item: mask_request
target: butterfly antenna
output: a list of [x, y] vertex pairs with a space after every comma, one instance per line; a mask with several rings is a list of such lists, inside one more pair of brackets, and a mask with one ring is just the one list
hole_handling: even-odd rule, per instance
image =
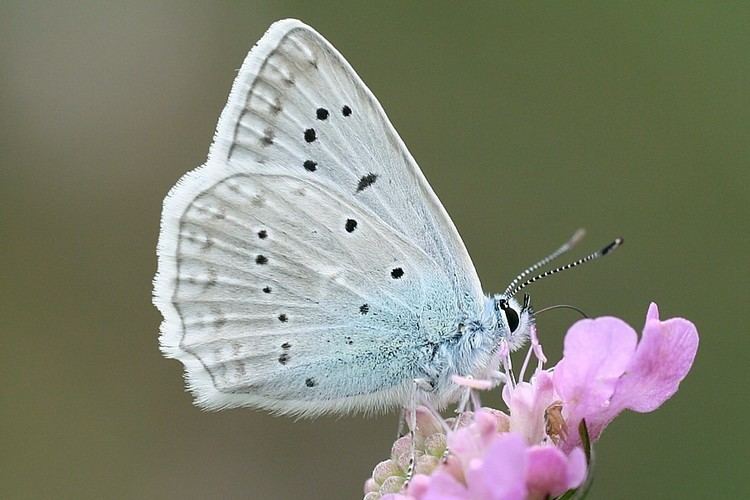
[[621, 238], [616, 238], [616, 239], [603, 248], [568, 264], [557, 268], [546, 271], [529, 279], [512, 289], [509, 293], [506, 291], [505, 297], [508, 298], [512, 297], [527, 286], [539, 280], [560, 272], [566, 270], [576, 267], [580, 265], [600, 258], [606, 255], [622, 245], [624, 240]]
[[581, 227], [571, 236], [572, 237], [556, 250], [526, 269], [513, 280], [504, 291], [503, 295], [508, 296], [508, 292], [514, 288], [518, 282], [519, 282], [531, 273], [544, 266], [570, 250], [585, 236], [585, 230]]

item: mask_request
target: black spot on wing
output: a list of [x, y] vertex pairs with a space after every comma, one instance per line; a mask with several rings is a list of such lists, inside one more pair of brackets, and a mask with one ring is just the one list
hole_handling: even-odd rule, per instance
[[277, 96], [274, 100], [274, 103], [270, 105], [270, 112], [274, 115], [278, 115], [282, 110], [280, 99]]
[[268, 262], [268, 258], [263, 255], [257, 255], [255, 260], [256, 264], [263, 265], [267, 264]]
[[305, 130], [304, 134], [304, 138], [306, 142], [311, 143], [315, 141], [317, 137], [315, 130], [311, 128]]
[[289, 354], [285, 352], [284, 352], [279, 356], [278, 361], [279, 363], [283, 365], [286, 365], [290, 358]]
[[264, 134], [261, 138], [261, 144], [264, 146], [269, 146], [273, 144], [274, 142], [274, 135], [275, 137], [274, 130], [271, 128], [266, 128], [263, 133]]
[[362, 177], [359, 181], [357, 188], [357, 192], [360, 192], [367, 188], [373, 184], [374, 184], [378, 177], [377, 175], [372, 173], [368, 173], [368, 174]]
[[305, 381], [305, 385], [308, 387], [315, 387], [316, 385], [316, 381], [312, 378], [307, 378]]
[[281, 314], [278, 316], [278, 320], [283, 323], [287, 322], [288, 320], [288, 318], [286, 314]]
[[351, 115], [352, 114], [352, 110], [351, 109], [348, 105], [344, 105], [342, 109], [342, 112], [343, 116], [347, 117]]
[[345, 224], [345, 230], [349, 233], [351, 233], [356, 229], [357, 225], [357, 221], [353, 219], [347, 219], [346, 223]]
[[257, 236], [261, 239], [266, 239], [268, 235], [267, 231], [265, 230], [260, 230], [257, 234]]
[[327, 119], [329, 115], [329, 111], [327, 109], [323, 108], [318, 108], [316, 111], [316, 116], [318, 120], [325, 120]]
[[317, 170], [317, 163], [311, 160], [308, 160], [304, 161], [303, 166], [307, 171], [313, 172]]
[[404, 273], [403, 269], [399, 267], [395, 268], [391, 271], [391, 277], [394, 279], [399, 279], [403, 277]]
[[360, 306], [359, 310], [362, 315], [366, 315], [369, 311], [369, 305], [367, 304], [362, 304], [364, 305]]
[[272, 290], [271, 287], [267, 286], [263, 288], [262, 291], [267, 294], [270, 294]]

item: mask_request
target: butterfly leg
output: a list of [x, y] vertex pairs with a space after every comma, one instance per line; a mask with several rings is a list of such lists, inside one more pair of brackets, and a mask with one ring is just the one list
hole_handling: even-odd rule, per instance
[[406, 410], [405, 408], [401, 408], [399, 416], [399, 420], [398, 424], [396, 440], [404, 436], [404, 425], [406, 422], [407, 415], [406, 414]]
[[471, 394], [471, 389], [467, 387], [462, 392], [457, 406], [455, 410], [456, 418], [454, 429], [455, 431], [461, 418], [461, 416], [466, 410]]
[[409, 464], [406, 476], [405, 486], [413, 477], [416, 465], [416, 430], [417, 426], [416, 415], [416, 410], [419, 397], [419, 391], [431, 392], [434, 388], [434, 383], [427, 379], [419, 378], [421, 379], [414, 379], [409, 402], [407, 408], [402, 411], [408, 419], [408, 424], [411, 447], [410, 454]]

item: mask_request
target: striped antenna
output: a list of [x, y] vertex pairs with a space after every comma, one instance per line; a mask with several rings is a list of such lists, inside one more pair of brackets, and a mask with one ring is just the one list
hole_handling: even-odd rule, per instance
[[614, 250], [623, 244], [624, 240], [621, 238], [616, 238], [615, 240], [603, 248], [575, 261], [560, 267], [546, 271], [526, 281], [512, 289], [509, 293], [504, 294], [506, 298], [511, 298], [527, 286], [539, 280], [560, 272], [566, 270], [573, 268], [585, 263], [601, 258]]
[[570, 250], [585, 236], [585, 231], [583, 228], [579, 228], [571, 237], [571, 238], [556, 250], [536, 263], [526, 269], [515, 278], [508, 286], [503, 293], [504, 296], [508, 297], [508, 292], [514, 288], [517, 283], [534, 271], [544, 266]]

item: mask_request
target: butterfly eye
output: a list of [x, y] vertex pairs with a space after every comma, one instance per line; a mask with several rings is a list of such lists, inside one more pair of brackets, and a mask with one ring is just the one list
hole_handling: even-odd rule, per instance
[[519, 317], [516, 311], [510, 306], [506, 300], [503, 299], [499, 301], [499, 307], [504, 313], [511, 333], [515, 332], [518, 327], [520, 322]]

